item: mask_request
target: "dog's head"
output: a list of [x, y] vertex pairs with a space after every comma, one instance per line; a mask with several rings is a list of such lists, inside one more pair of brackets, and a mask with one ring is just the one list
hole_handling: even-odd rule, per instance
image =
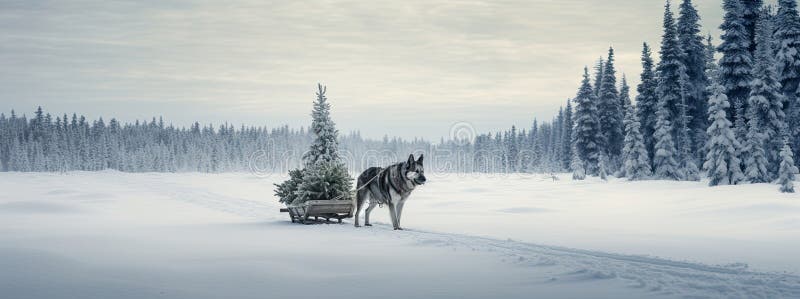
[[412, 153], [405, 163], [405, 177], [416, 185], [421, 185], [425, 184], [426, 180], [424, 173], [423, 158], [422, 153], [416, 161]]

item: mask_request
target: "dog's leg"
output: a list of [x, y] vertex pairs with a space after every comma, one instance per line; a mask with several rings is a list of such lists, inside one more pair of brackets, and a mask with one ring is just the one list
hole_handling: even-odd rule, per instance
[[[360, 191], [356, 193], [356, 205], [355, 209], [356, 209], [354, 217], [354, 226], [356, 227], [360, 227], [359, 221], [359, 217], [361, 209], [365, 200], [367, 199], [365, 197], [366, 193]], [[368, 211], [367, 214], [368, 215]]]
[[367, 208], [365, 212], [365, 226], [372, 226], [370, 223], [370, 219], [369, 221], [371, 211], [377, 206], [377, 203], [373, 203], [372, 199], [371, 201], [370, 199], [370, 203]]
[[387, 203], [390, 213], [390, 215], [392, 222], [394, 230], [398, 230], [400, 229], [399, 227], [396, 211], [395, 204], [391, 201]]
[[396, 215], [397, 221], [397, 228], [401, 230], [402, 230], [401, 223], [403, 209], [406, 198], [403, 198], [398, 202], [397, 207], [397, 217]]

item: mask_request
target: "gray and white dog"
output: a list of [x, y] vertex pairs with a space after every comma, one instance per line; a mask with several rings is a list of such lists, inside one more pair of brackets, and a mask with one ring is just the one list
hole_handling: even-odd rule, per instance
[[412, 153], [406, 161], [392, 165], [385, 168], [377, 167], [371, 167], [366, 170], [358, 177], [357, 186], [356, 203], [355, 226], [359, 228], [359, 215], [365, 201], [369, 200], [369, 205], [366, 210], [365, 217], [365, 226], [371, 226], [369, 219], [370, 213], [378, 204], [384, 204], [388, 206], [394, 230], [402, 230], [400, 225], [403, 209], [405, 202], [412, 192], [417, 186], [422, 185], [426, 182], [426, 178], [424, 174], [423, 155], [421, 155], [415, 160]]

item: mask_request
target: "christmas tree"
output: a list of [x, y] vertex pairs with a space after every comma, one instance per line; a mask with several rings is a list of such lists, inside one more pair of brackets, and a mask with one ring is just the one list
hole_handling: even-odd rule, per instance
[[310, 130], [314, 138], [309, 150], [303, 157], [305, 169], [290, 171], [290, 179], [280, 184], [276, 184], [276, 194], [282, 203], [297, 205], [309, 200], [328, 200], [332, 199], [345, 200], [352, 200], [352, 178], [349, 174], [345, 165], [341, 160], [338, 149], [338, 131], [330, 116], [330, 105], [326, 97], [326, 88], [319, 83], [317, 95], [312, 112], [312, 123]]

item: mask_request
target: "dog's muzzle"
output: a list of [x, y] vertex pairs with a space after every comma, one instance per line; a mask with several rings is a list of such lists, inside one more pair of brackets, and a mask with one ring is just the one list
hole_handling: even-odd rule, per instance
[[417, 185], [423, 185], [425, 184], [427, 180], [426, 180], [425, 176], [421, 175], [413, 179], [414, 183]]

